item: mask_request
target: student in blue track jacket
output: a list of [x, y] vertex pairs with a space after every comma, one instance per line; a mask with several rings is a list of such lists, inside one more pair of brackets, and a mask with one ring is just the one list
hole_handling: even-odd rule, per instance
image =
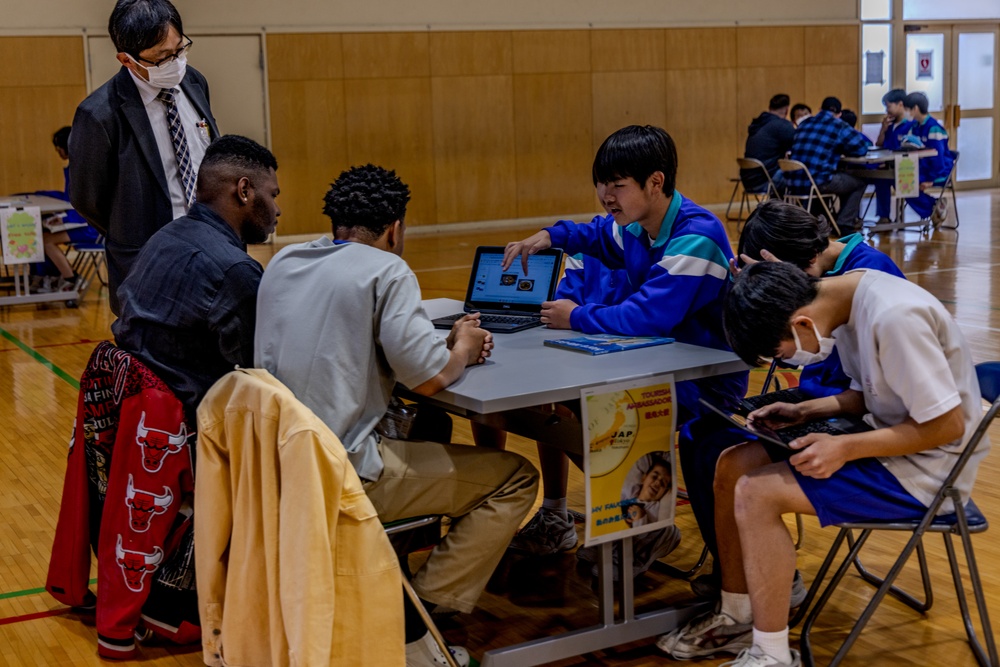
[[[580, 253], [597, 259], [608, 269], [624, 271], [628, 281], [627, 297], [615, 304], [595, 302], [578, 303], [566, 297], [542, 304], [542, 320], [551, 328], [573, 329], [586, 334], [607, 333], [642, 336], [670, 336], [685, 343], [728, 350], [721, 324], [721, 309], [728, 286], [728, 264], [732, 254], [727, 234], [716, 216], [675, 192], [677, 153], [672, 139], [662, 128], [629, 126], [610, 135], [599, 149], [593, 165], [593, 181], [610, 215], [583, 224], [561, 221], [524, 240], [508, 244], [504, 260], [505, 269], [519, 259], [526, 267], [528, 255], [549, 247], [560, 247], [569, 255]], [[544, 495], [543, 508], [516, 538], [512, 546], [536, 553], [550, 553], [574, 547], [577, 538], [565, 511], [566, 465], [562, 453], [557, 456], [563, 467], [545, 474], [551, 448], [541, 446]], [[721, 407], [732, 407], [746, 392], [747, 373], [740, 373], [681, 383], [677, 385], [682, 465], [687, 472], [686, 454], [703, 445], [691, 436], [693, 425], [699, 421], [698, 397], [705, 397]], [[637, 546], [633, 572], [639, 573], [677, 544], [674, 530], [647, 549]], [[700, 524], [703, 531], [712, 527]]]
[[903, 138], [903, 143], [911, 143], [938, 151], [936, 156], [921, 158], [919, 162], [920, 196], [913, 198], [907, 198], [907, 204], [923, 219], [929, 218], [936, 224], [940, 224], [947, 216], [947, 200], [943, 197], [936, 199], [923, 191], [929, 186], [944, 184], [952, 169], [955, 158], [948, 145], [949, 137], [944, 127], [928, 113], [928, 97], [923, 93], [918, 92], [907, 95], [903, 105], [912, 118], [907, 136]]
[[[886, 114], [882, 121], [879, 135], [876, 141], [876, 146], [889, 150], [896, 151], [901, 148], [903, 139], [911, 127], [912, 121], [907, 119], [904, 104], [907, 95], [904, 89], [892, 89], [882, 97], [882, 102], [886, 110]], [[893, 178], [883, 178], [874, 181], [876, 200], [876, 214], [880, 224], [889, 222], [892, 190], [894, 182]]]

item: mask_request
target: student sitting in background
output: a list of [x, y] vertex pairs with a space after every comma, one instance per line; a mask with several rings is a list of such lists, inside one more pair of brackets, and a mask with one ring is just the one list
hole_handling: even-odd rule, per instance
[[[880, 133], [874, 145], [879, 147], [894, 151], [901, 149], [903, 138], [909, 131], [913, 121], [906, 118], [905, 106], [906, 92], [902, 89], [892, 89], [882, 97], [882, 102], [886, 110], [886, 114], [881, 123]], [[879, 224], [889, 223], [892, 190], [894, 182], [892, 178], [881, 178], [874, 181], [876, 200], [876, 213]]]
[[[795, 130], [793, 124], [787, 120], [790, 100], [788, 95], [779, 94], [772, 97], [767, 111], [762, 113], [752, 121], [748, 128], [748, 136], [746, 141], [744, 157], [758, 160], [764, 164], [779, 194], [784, 192], [785, 182], [782, 174], [778, 167], [778, 159], [784, 158], [792, 146]], [[767, 186], [767, 180], [759, 170], [741, 170], [741, 177], [744, 187], [749, 191], [763, 191]]]
[[[76, 223], [84, 225], [65, 231], [49, 232], [43, 224], [43, 244], [45, 254], [52, 266], [58, 273], [58, 281], [53, 288], [51, 280], [46, 281], [44, 277], [38, 282], [35, 291], [42, 293], [54, 291], [74, 291], [78, 288], [80, 277], [73, 270], [61, 246], [68, 243], [95, 243], [99, 235], [75, 210], [71, 209], [58, 216], [54, 216], [45, 221], [45, 225], [54, 224]], [[57, 155], [63, 160], [69, 162], [68, 141], [71, 128], [67, 126], [56, 131], [52, 139]], [[69, 165], [63, 167], [64, 181], [64, 188], [62, 192], [47, 192], [43, 193], [69, 202]]]
[[[720, 309], [728, 284], [728, 261], [732, 254], [727, 235], [718, 218], [676, 192], [677, 154], [672, 138], [662, 129], [650, 126], [627, 126], [608, 137], [598, 151], [593, 164], [593, 181], [610, 216], [584, 224], [561, 221], [524, 240], [507, 244], [504, 268], [519, 259], [526, 265], [528, 255], [549, 247], [560, 247], [570, 254], [580, 252], [597, 259], [609, 269], [626, 271], [629, 295], [617, 304], [582, 303], [564, 299], [543, 303], [541, 320], [552, 328], [573, 329], [587, 334], [610, 333], [634, 336], [669, 336], [690, 344], [727, 349], [720, 330]], [[746, 392], [747, 373], [738, 373], [677, 384], [682, 466], [691, 491], [695, 486], [693, 460], [699, 449], [712, 445], [695, 434], [702, 412], [698, 399], [702, 395], [718, 405], [735, 405]], [[571, 522], [550, 522], [545, 505], [531, 522], [551, 526], [533, 536], [530, 532], [514, 543], [525, 548], [528, 538], [542, 542], [535, 554], [571, 548], [577, 542]], [[567, 463], [561, 450], [540, 445], [544, 498], [551, 503], [566, 496]], [[637, 575], [675, 547], [680, 536], [675, 530], [651, 533], [650, 543], [637, 546], [632, 571]], [[713, 527], [710, 513], [699, 518], [699, 527], [710, 535]], [[546, 461], [555, 458], [557, 466], [554, 476], [546, 473]], [[551, 529], [555, 534], [545, 537], [541, 534]]]
[[928, 113], [928, 98], [924, 93], [917, 92], [908, 94], [904, 102], [905, 111], [912, 116], [912, 122], [901, 142], [938, 151], [936, 156], [921, 158], [919, 162], [920, 196], [906, 199], [908, 205], [923, 219], [929, 218], [938, 225], [948, 217], [948, 201], [943, 196], [938, 200], [923, 191], [927, 188], [944, 183], [951, 171], [954, 163], [954, 157], [948, 146], [949, 137], [944, 127]]

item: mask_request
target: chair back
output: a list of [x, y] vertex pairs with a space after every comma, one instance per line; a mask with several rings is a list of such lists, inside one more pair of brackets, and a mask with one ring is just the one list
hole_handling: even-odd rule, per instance
[[[810, 209], [814, 196], [816, 197], [826, 213], [829, 221], [837, 234], [841, 233], [835, 217], [815, 181], [808, 167], [801, 161], [790, 159], [778, 159], [778, 165], [782, 172], [789, 172], [804, 171], [807, 178], [810, 184], [806, 207]], [[790, 197], [794, 200], [800, 200], [807, 196], [790, 194], [790, 190], [786, 192], [786, 198]]]
[[765, 165], [759, 160], [752, 158], [736, 158], [738, 165], [742, 172], [762, 172], [766, 180], [767, 186], [763, 194], [768, 198], [778, 195], [777, 189]]

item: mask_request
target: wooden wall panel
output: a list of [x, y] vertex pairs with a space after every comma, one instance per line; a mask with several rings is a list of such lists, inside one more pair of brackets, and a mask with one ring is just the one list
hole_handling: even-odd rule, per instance
[[511, 74], [513, 46], [511, 32], [483, 32], [456, 32], [430, 33], [430, 68], [432, 76], [458, 76]]
[[[737, 73], [737, 125], [742, 140], [746, 139], [746, 129], [752, 119], [767, 109], [770, 98], [775, 94], [784, 93], [789, 95], [793, 104], [806, 100], [805, 77], [805, 68], [799, 64], [780, 67], [768, 67], [738, 68]], [[739, 149], [741, 155], [743, 148], [742, 143]], [[816, 111], [818, 106], [810, 105]]]
[[514, 75], [514, 108], [517, 166], [517, 185], [518, 215], [522, 217], [567, 214], [591, 210], [593, 206], [593, 190], [590, 175], [592, 160], [592, 143], [591, 74], [543, 74], [539, 75]]
[[859, 65], [856, 59], [854, 64], [838, 65], [814, 65], [805, 67], [805, 96], [806, 102], [814, 111], [818, 110], [823, 99], [828, 96], [835, 96], [841, 100], [843, 108], [859, 111], [858, 87], [859, 75]]
[[345, 117], [349, 163], [355, 165], [370, 162], [396, 171], [400, 178], [409, 185], [413, 197], [408, 207], [407, 221], [408, 225], [432, 224], [437, 222], [432, 132], [431, 89], [429, 77], [419, 78], [345, 79]]
[[703, 29], [665, 29], [665, 69], [684, 69], [729, 68], [737, 66], [736, 47], [736, 28], [707, 28]]
[[80, 36], [54, 37], [0, 37], [0, 88], [13, 86], [26, 87], [66, 86], [85, 85], [86, 77], [84, 68], [83, 41]]
[[802, 63], [805, 34], [803, 27], [741, 27], [736, 30], [738, 67], [756, 67], [779, 66]]
[[329, 219], [322, 214], [323, 198], [331, 183], [341, 171], [349, 166], [345, 127], [345, 98], [343, 81], [272, 81], [271, 86], [272, 149], [279, 163], [278, 178], [281, 194], [277, 200], [283, 212], [279, 220], [278, 235], [286, 235], [329, 231]]
[[591, 33], [591, 60], [593, 72], [662, 70], [665, 66], [664, 30], [596, 30]]
[[731, 190], [728, 180], [736, 172], [734, 146], [738, 142], [735, 133], [736, 85], [736, 70], [719, 68], [703, 70], [679, 70], [666, 72], [667, 100], [667, 129], [678, 146], [678, 171], [677, 188], [686, 196], [699, 203], [708, 204], [727, 200]]
[[0, 117], [0, 145], [3, 149], [0, 165], [0, 193], [5, 194], [45, 189], [62, 190], [64, 186], [63, 163], [56, 154], [52, 144], [52, 134], [60, 128], [71, 124], [75, 108], [87, 95], [83, 82], [72, 86], [0, 87], [0, 98], [16, 103], [6, 103]]
[[512, 33], [513, 45], [513, 70], [516, 74], [539, 73], [552, 73], [591, 72], [591, 32], [582, 31], [516, 31]]
[[517, 174], [514, 145], [513, 81], [511, 76], [471, 76], [467, 77], [435, 77], [430, 81], [433, 104], [434, 163], [438, 223], [517, 218]]
[[342, 79], [344, 74], [342, 34], [308, 33], [306, 34], [287, 34], [269, 35], [267, 40], [268, 70], [269, 81]]
[[593, 150], [594, 154], [608, 135], [625, 126], [635, 124], [667, 127], [666, 82], [663, 71], [641, 71], [637, 72], [593, 73]]
[[804, 28], [804, 65], [827, 65], [832, 64], [855, 65], [859, 63], [859, 27], [854, 25], [844, 26], [808, 26]]
[[355, 33], [343, 35], [344, 77], [349, 78], [419, 77], [430, 76], [429, 38], [427, 33], [400, 32], [402, 33]]

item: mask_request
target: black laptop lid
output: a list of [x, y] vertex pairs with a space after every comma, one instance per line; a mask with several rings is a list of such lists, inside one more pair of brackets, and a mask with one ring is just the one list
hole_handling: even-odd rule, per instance
[[477, 249], [465, 300], [465, 311], [481, 311], [490, 313], [535, 314], [540, 312], [542, 303], [553, 298], [562, 261], [562, 251], [558, 249], [546, 249], [528, 257], [528, 274], [524, 273], [519, 256], [506, 271], [502, 269], [504, 246], [482, 246]]

